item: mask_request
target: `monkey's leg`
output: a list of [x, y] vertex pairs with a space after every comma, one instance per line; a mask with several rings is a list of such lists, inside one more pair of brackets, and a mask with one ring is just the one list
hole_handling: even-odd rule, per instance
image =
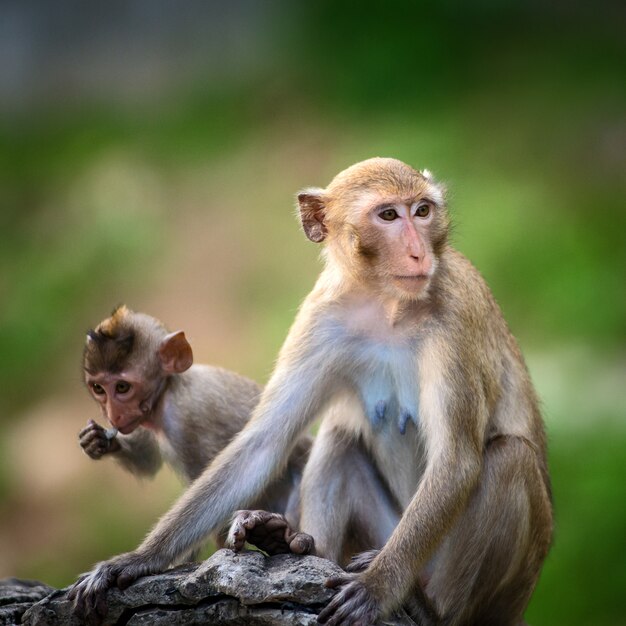
[[438, 551], [432, 563], [432, 575], [426, 587], [426, 593], [432, 599], [445, 625], [477, 624], [505, 626], [523, 624], [522, 617], [538, 577], [542, 562], [549, 548], [551, 532], [551, 507], [546, 487], [540, 472], [535, 452], [525, 440], [511, 436], [502, 436], [493, 440], [487, 447], [482, 477], [477, 491]]
[[315, 440], [303, 477], [301, 487], [301, 529], [315, 538], [316, 554], [342, 564], [346, 563], [352, 554], [363, 550], [383, 547], [399, 520], [399, 513], [370, 459], [359, 443], [332, 428], [322, 427]]

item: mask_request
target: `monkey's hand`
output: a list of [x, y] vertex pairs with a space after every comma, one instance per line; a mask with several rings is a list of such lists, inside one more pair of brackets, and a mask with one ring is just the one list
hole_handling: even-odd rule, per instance
[[228, 534], [225, 545], [236, 551], [242, 550], [246, 542], [250, 543], [270, 555], [286, 553], [303, 554], [310, 554], [314, 548], [314, 540], [312, 536], [292, 529], [283, 515], [260, 510], [253, 511], [247, 510], [242, 510], [235, 513]]
[[82, 575], [70, 589], [68, 597], [74, 604], [74, 614], [80, 619], [91, 625], [96, 625], [102, 622], [107, 613], [107, 605], [106, 601], [108, 589], [114, 585], [121, 589], [125, 589], [140, 577], [160, 571], [159, 567], [153, 567], [149, 559], [137, 552], [129, 552], [117, 556], [109, 560], [98, 563], [93, 570]]
[[85, 453], [91, 458], [96, 460], [109, 453], [120, 450], [120, 445], [115, 439], [110, 436], [108, 431], [98, 424], [93, 420], [89, 420], [86, 427], [81, 430], [78, 435], [80, 445]]
[[328, 579], [325, 584], [330, 588], [339, 589], [337, 593], [318, 616], [318, 623], [325, 624], [329, 626], [367, 626], [378, 624], [382, 615], [381, 603], [366, 585], [359, 574], [347, 573]]

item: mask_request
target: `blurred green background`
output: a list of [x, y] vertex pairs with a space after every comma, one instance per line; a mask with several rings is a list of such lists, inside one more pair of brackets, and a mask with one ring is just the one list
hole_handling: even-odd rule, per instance
[[263, 2], [141, 1], [26, 3], [10, 0], [0, 4], [0, 574], [34, 578], [65, 586], [95, 561], [132, 548], [182, 489], [166, 469], [154, 482], [140, 483], [107, 461], [91, 462], [79, 450], [75, 433], [98, 411], [81, 387], [80, 357], [84, 333], [121, 302], [162, 318], [172, 329], [185, 328], [198, 361], [218, 363], [265, 382], [296, 309], [319, 271], [318, 251], [300, 232], [293, 211], [295, 191], [304, 186], [326, 184], [337, 171], [368, 156], [395, 156], [446, 180], [455, 226], [453, 241], [485, 275], [523, 349], [543, 403], [549, 436], [556, 516], [555, 543], [526, 617], [531, 625], [626, 625], [626, 377], [626, 59], [625, 6], [619, 3], [471, 2]]

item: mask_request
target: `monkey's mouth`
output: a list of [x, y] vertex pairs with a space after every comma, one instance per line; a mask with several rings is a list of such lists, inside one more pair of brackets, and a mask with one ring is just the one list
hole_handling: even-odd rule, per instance
[[422, 282], [427, 281], [429, 277], [425, 274], [419, 274], [415, 275], [398, 275], [394, 276], [394, 279], [409, 283], [414, 282]]
[[142, 415], [132, 419], [123, 425], [117, 425], [116, 427], [121, 434], [125, 435], [129, 434], [137, 428], [141, 423], [146, 416]]
[[413, 275], [397, 275], [393, 277], [393, 281], [397, 289], [402, 293], [411, 298], [418, 297], [426, 290], [429, 283], [429, 277], [425, 274], [417, 274]]

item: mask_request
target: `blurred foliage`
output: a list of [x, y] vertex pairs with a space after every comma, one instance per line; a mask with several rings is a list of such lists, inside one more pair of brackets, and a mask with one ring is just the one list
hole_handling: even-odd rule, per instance
[[546, 562], [538, 587], [526, 616], [530, 624], [618, 625], [626, 623], [622, 591], [626, 586], [626, 573], [623, 556], [626, 550], [626, 538], [624, 531], [623, 503], [626, 499], [626, 487], [621, 479], [626, 473], [626, 433], [622, 430], [614, 432], [608, 426], [609, 434], [600, 430], [578, 437], [564, 435], [552, 443], [550, 460], [555, 502], [556, 522], [554, 546]]
[[[150, 294], [167, 262], [172, 230], [191, 216], [187, 194], [200, 196], [197, 171], [225, 190], [206, 211], [222, 226], [233, 205], [242, 217], [228, 217], [244, 239], [247, 262], [235, 268], [213, 267], [206, 271], [239, 273], [222, 297], [247, 314], [257, 344], [239, 356], [238, 368], [266, 376], [299, 302], [315, 278], [315, 252], [298, 235], [295, 220], [285, 219], [298, 186], [326, 184], [332, 175], [354, 161], [376, 155], [395, 156], [446, 179], [456, 227], [452, 239], [485, 275], [525, 351], [558, 355], [554, 380], [569, 367], [566, 346], [585, 346], [583, 365], [557, 386], [539, 378], [551, 370], [530, 365], [541, 392], [545, 385], [557, 523], [555, 544], [527, 616], [531, 624], [626, 624], [621, 592], [624, 587], [624, 397], [622, 392], [626, 331], [625, 246], [626, 220], [626, 95], [623, 9], [617, 4], [514, 2], [330, 2], [322, 2], [281, 4], [273, 24], [271, 57], [255, 71], [216, 82], [202, 78], [160, 100], [122, 105], [74, 100], [23, 111], [0, 122], [0, 373], [4, 392], [0, 398], [0, 427], [71, 374], [76, 376], [84, 319], [97, 320], [126, 293]], [[90, 562], [132, 547], [166, 504], [163, 498], [129, 520], [123, 511], [79, 489], [68, 504], [72, 516], [88, 515], [81, 530], [57, 550], [25, 562], [19, 574], [65, 585]], [[7, 463], [0, 460], [0, 513], [21, 504]], [[590, 412], [573, 420], [569, 408], [583, 394], [597, 394], [602, 410], [594, 410], [593, 396], [578, 403]], [[207, 231], [207, 246], [218, 243]]]

